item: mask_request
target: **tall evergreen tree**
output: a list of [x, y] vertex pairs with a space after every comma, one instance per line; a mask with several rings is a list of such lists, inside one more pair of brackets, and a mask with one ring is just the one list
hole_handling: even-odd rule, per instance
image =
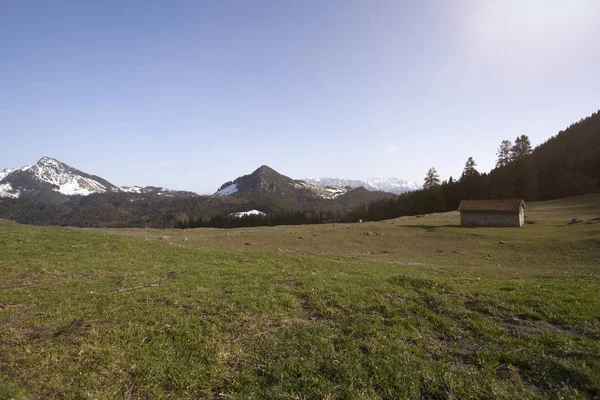
[[503, 140], [498, 149], [497, 154], [496, 168], [507, 166], [511, 161], [513, 148], [512, 143], [508, 140]]
[[425, 188], [429, 188], [433, 187], [441, 185], [440, 184], [440, 179], [439, 175], [434, 167], [431, 167], [428, 171], [425, 177], [423, 187]]
[[517, 138], [511, 152], [511, 156], [512, 160], [521, 160], [526, 156], [532, 154], [532, 149], [530, 141], [527, 135], [522, 135]]
[[482, 198], [483, 183], [480, 175], [476, 168], [476, 164], [473, 158], [469, 157], [463, 170], [459, 184], [458, 194], [460, 199], [478, 199]]
[[473, 158], [474, 157], [469, 157], [469, 158], [465, 164], [461, 178], [461, 180], [467, 178], [471, 178], [475, 177], [479, 175], [479, 173], [475, 168], [477, 164], [475, 162]]

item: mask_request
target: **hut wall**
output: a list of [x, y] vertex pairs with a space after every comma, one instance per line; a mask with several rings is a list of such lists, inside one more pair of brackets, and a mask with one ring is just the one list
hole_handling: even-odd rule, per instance
[[520, 226], [524, 225], [524, 209], [521, 207], [519, 214], [519, 226], [522, 227]]
[[502, 227], [522, 227], [523, 212], [517, 213], [496, 213], [474, 212], [461, 211], [461, 225], [466, 226], [479, 226]]

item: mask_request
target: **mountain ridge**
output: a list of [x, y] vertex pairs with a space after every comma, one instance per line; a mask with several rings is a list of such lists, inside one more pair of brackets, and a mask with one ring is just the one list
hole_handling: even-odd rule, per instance
[[0, 197], [9, 197], [6, 201], [0, 199], [0, 216], [27, 223], [87, 226], [104, 226], [113, 224], [117, 226], [150, 226], [173, 227], [176, 222], [195, 221], [237, 213], [247, 213], [250, 209], [269, 214], [284, 215], [291, 214], [320, 216], [346, 213], [350, 208], [377, 200], [392, 199], [394, 195], [389, 193], [369, 191], [361, 187], [355, 189], [317, 186], [288, 177], [264, 164], [251, 173], [224, 183], [216, 195], [201, 196], [191, 192], [173, 191], [159, 187], [116, 186], [102, 178], [78, 170], [50, 157], [42, 157], [36, 164], [3, 170], [0, 182]]
[[43, 156], [36, 163], [16, 168], [7, 168], [0, 171], [0, 198], [11, 198], [28, 197], [33, 199], [57, 204], [68, 201], [69, 196], [87, 196], [92, 194], [116, 192], [133, 193], [146, 193], [170, 196], [197, 195], [193, 192], [179, 191], [151, 186], [144, 187], [134, 186], [117, 186], [101, 177], [83, 172], [51, 157]]
[[413, 181], [390, 177], [375, 177], [364, 180], [338, 178], [334, 177], [316, 178], [307, 177], [302, 180], [313, 185], [322, 186], [345, 187], [357, 188], [358, 187], [363, 187], [368, 190], [373, 191], [382, 191], [395, 194], [400, 194], [420, 189], [422, 186]]
[[[229, 189], [230, 194], [212, 195], [176, 196], [169, 193], [153, 192], [151, 187], [143, 188], [134, 186], [124, 187], [113, 186], [113, 190], [97, 191], [86, 196], [79, 195], [67, 196], [57, 191], [60, 187], [47, 182], [31, 178], [37, 186], [42, 188], [43, 196], [33, 196], [27, 193], [19, 198], [0, 200], [0, 217], [27, 223], [46, 225], [66, 225], [90, 227], [110, 226], [115, 227], [156, 227], [169, 228], [185, 226], [206, 226], [225, 227], [225, 221], [236, 216], [256, 216], [260, 212], [283, 224], [301, 221], [322, 221], [345, 215], [355, 207], [377, 200], [394, 199], [393, 193], [371, 192], [361, 187], [354, 189], [315, 186], [283, 175], [268, 166], [262, 166], [251, 173], [227, 182], [220, 187], [221, 191]], [[0, 183], [11, 181], [15, 171], [9, 171], [10, 180], [4, 179]], [[14, 185], [20, 190], [25, 187]]]
[[260, 196], [270, 193], [287, 199], [292, 202], [296, 201], [301, 203], [310, 202], [318, 202], [337, 199], [341, 197], [345, 196], [344, 200], [355, 204], [354, 197], [359, 197], [368, 201], [378, 198], [386, 197], [390, 193], [383, 194], [383, 192], [373, 190], [366, 194], [357, 190], [360, 186], [352, 188], [329, 185], [317, 185], [303, 180], [293, 179], [281, 174], [267, 165], [262, 165], [250, 174], [241, 176], [231, 181], [224, 182], [214, 194], [216, 196], [233, 196], [246, 198]]
[[[87, 196], [94, 193], [118, 192], [134, 194], [154, 194], [168, 196], [199, 196], [192, 191], [174, 190], [153, 186], [118, 186], [97, 175], [89, 174], [51, 157], [43, 156], [36, 163], [14, 168], [6, 168], [0, 171], [0, 198], [18, 198], [22, 196], [54, 203], [66, 202], [70, 196]], [[337, 198], [359, 187], [363, 187], [372, 192], [379, 191], [397, 194], [421, 188], [415, 182], [393, 178], [371, 178], [367, 180], [352, 180], [336, 178], [317, 178], [293, 179], [281, 174], [267, 165], [262, 165], [253, 172], [223, 183], [213, 195], [218, 196], [228, 196], [240, 192], [254, 193], [256, 195], [270, 193], [274, 195], [291, 196], [291, 191], [302, 191], [304, 197], [312, 195], [328, 200]]]

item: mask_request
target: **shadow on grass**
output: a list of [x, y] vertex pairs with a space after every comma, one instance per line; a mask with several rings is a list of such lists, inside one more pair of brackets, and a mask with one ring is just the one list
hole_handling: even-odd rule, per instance
[[600, 394], [600, 388], [597, 379], [584, 371], [581, 371], [568, 364], [568, 361], [556, 359], [549, 357], [533, 357], [521, 356], [511, 360], [505, 360], [503, 356], [500, 358], [504, 361], [516, 366], [521, 370], [524, 376], [525, 380], [536, 386], [546, 390], [563, 386], [568, 385], [577, 389], [591, 398], [597, 398]]
[[446, 225], [397, 225], [395, 226], [410, 228], [417, 228], [426, 230], [430, 231], [434, 230], [438, 228], [462, 228], [462, 226], [460, 225], [454, 225], [448, 224]]

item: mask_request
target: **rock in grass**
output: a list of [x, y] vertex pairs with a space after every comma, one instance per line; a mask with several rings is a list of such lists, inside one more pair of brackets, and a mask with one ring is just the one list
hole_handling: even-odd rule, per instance
[[245, 245], [247, 246], [251, 246], [255, 244], [254, 242], [250, 241], [248, 242], [246, 242]]

